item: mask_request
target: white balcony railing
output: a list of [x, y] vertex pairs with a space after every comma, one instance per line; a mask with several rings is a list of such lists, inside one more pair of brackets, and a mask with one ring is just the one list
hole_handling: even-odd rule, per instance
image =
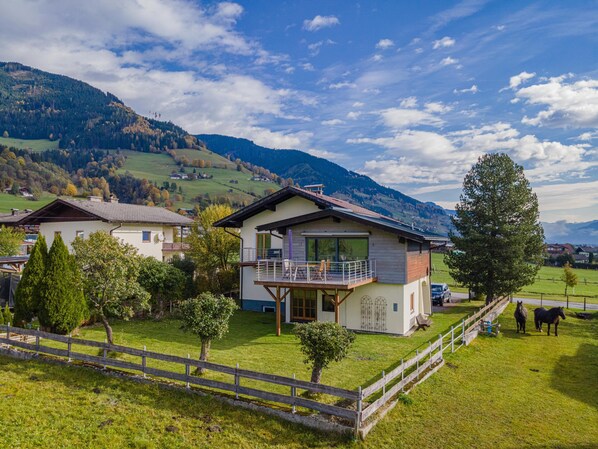
[[315, 283], [342, 285], [348, 285], [371, 280], [376, 277], [375, 260], [361, 260], [340, 262], [324, 261], [307, 261], [266, 259], [257, 261], [256, 281], [270, 282]]

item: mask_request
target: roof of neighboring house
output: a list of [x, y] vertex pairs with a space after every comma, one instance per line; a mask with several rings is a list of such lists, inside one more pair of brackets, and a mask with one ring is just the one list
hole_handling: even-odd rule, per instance
[[0, 224], [5, 224], [10, 225], [17, 224], [20, 220], [29, 215], [30, 215], [31, 211], [27, 213], [7, 214], [0, 214]]
[[145, 223], [175, 225], [190, 225], [193, 220], [163, 208], [121, 203], [66, 199], [59, 198], [47, 205], [23, 217], [18, 224], [35, 224], [45, 222], [78, 221], [100, 220], [111, 223]]
[[418, 241], [448, 241], [447, 237], [423, 231], [375, 212], [340, 199], [306, 190], [293, 186], [289, 186], [274, 193], [242, 209], [221, 220], [217, 221], [214, 225], [220, 227], [241, 227], [243, 221], [266, 210], [275, 210], [276, 205], [292, 197], [297, 196], [313, 201], [319, 207], [321, 211], [263, 225], [256, 228], [260, 230], [268, 230], [281, 229], [294, 225], [318, 220], [329, 217], [343, 218], [382, 229]]

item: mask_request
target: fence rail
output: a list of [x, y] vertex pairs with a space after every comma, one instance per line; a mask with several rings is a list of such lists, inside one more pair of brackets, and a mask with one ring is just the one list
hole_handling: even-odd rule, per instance
[[[265, 373], [177, 356], [90, 340], [81, 339], [30, 329], [16, 328], [9, 325], [0, 325], [0, 344], [29, 351], [92, 364], [106, 368], [111, 367], [140, 372], [145, 376], [149, 375], [185, 383], [188, 389], [190, 385], [224, 391], [238, 399], [241, 394], [245, 399], [254, 398], [291, 407], [290, 413], [295, 414], [298, 407], [345, 419], [349, 424], [341, 427], [353, 430], [354, 434], [364, 436], [374, 424], [365, 425], [366, 421], [395, 397], [399, 393], [407, 390], [427, 377], [444, 363], [444, 351], [454, 352], [466, 343], [466, 335], [479, 326], [482, 320], [508, 302], [508, 298], [501, 298], [482, 308], [436, 339], [429, 341], [427, 345], [387, 373], [382, 372], [381, 378], [365, 388], [359, 387], [356, 391]], [[190, 374], [192, 366], [232, 376], [232, 382], [210, 379]], [[243, 379], [257, 381], [289, 388], [289, 395], [241, 384]], [[298, 389], [338, 397], [337, 404], [324, 403], [318, 400], [299, 396]], [[185, 370], [180, 372], [146, 366], [149, 359], [179, 364]], [[117, 352], [141, 358], [139, 363], [107, 357], [109, 352]], [[91, 355], [72, 350], [76, 345], [97, 348], [102, 351], [102, 355]], [[65, 344], [67, 348], [56, 348], [44, 345], [43, 340], [53, 341]]]
[[376, 263], [374, 259], [337, 262], [323, 260], [319, 261], [312, 261], [284, 259], [283, 260], [269, 259], [257, 261], [256, 281], [272, 281], [306, 283], [341, 284], [345, 285], [364, 281], [372, 279], [376, 276]]

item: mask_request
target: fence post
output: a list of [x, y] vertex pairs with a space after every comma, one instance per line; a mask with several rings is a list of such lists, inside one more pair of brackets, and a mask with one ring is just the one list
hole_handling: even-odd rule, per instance
[[586, 311], [586, 297], [584, 297], [584, 309], [582, 310]]
[[10, 323], [7, 323], [7, 332], [6, 330], [7, 345], [11, 346], [10, 345]]
[[[384, 381], [382, 389], [383, 389], [383, 397], [385, 397], [386, 393], [386, 381]], [[385, 379], [385, 371], [382, 371], [382, 379]]]
[[238, 373], [239, 367], [239, 363], [236, 363], [234, 379], [235, 385], [235, 397], [238, 401], [239, 397], [239, 395], [238, 391], [240, 383], [240, 377]]
[[69, 334], [68, 347], [67, 345], [68, 360], [69, 364], [71, 361], [71, 352], [72, 344], [71, 340], [72, 338], [72, 334]]
[[430, 339], [429, 344], [429, 360], [431, 360], [432, 356], [432, 343]]
[[142, 356], [142, 367], [143, 377], [146, 378], [146, 357], [145, 353], [147, 350], [145, 345], [144, 344], [143, 350], [144, 354]]
[[439, 346], [440, 358], [442, 361], [443, 357], [443, 338], [442, 334], [439, 334]]
[[401, 382], [402, 386], [401, 389], [403, 393], [404, 391], [404, 383], [403, 385], [404, 379], [404, 359], [401, 359]]
[[540, 305], [542, 308], [543, 304], [543, 293], [541, 293], [540, 296], [541, 296], [540, 301]]
[[416, 368], [417, 378], [419, 381], [419, 350], [416, 350]]
[[356, 410], [355, 426], [354, 435], [356, 439], [359, 437], [359, 430], [361, 426], [362, 403], [362, 387], [360, 386], [359, 385], [358, 389], [357, 412]]
[[[190, 378], [190, 366], [187, 362], [187, 364], [185, 364], [186, 385], [186, 389], [190, 389], [189, 376]], [[190, 354], [187, 354], [187, 359], [191, 359]]]
[[[291, 389], [292, 403], [292, 413], [295, 414], [296, 412], [295, 398], [296, 396], [296, 387], [292, 385]], [[296, 377], [296, 375], [294, 372], [293, 374], [293, 378], [295, 381]]]
[[451, 353], [454, 353], [454, 326], [451, 326]]
[[567, 295], [566, 298], [566, 308], [569, 309], [569, 295]]
[[39, 335], [36, 335], [36, 356], [39, 356], [40, 338]]
[[[105, 360], [107, 356], [107, 349], [105, 345], [103, 348], [103, 356], [104, 362], [103, 369], [105, 370], [106, 368], [106, 364]], [[107, 339], [105, 339], [105, 344], [107, 344]]]
[[461, 345], [465, 345], [465, 320], [463, 320], [462, 323], [462, 338]]

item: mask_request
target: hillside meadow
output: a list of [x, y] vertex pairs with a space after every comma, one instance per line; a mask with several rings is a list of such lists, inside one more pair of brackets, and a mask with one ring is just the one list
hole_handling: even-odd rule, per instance
[[12, 147], [20, 149], [28, 149], [34, 152], [44, 151], [50, 149], [59, 149], [59, 140], [52, 141], [45, 139], [19, 139], [8, 137], [0, 137], [0, 145], [4, 145], [8, 147]]
[[315, 431], [268, 416], [228, 406], [209, 396], [197, 396], [181, 390], [163, 388], [155, 384], [143, 384], [103, 375], [100, 371], [77, 366], [17, 360], [0, 355], [0, 395], [3, 399], [0, 440], [4, 447], [32, 448], [53, 446], [66, 447], [86, 447], [179, 448], [192, 447], [289, 448], [310, 447], [427, 449], [468, 447], [506, 449], [522, 447], [537, 448], [593, 449], [598, 438], [598, 390], [595, 384], [595, 374], [598, 370], [598, 312], [589, 320], [580, 320], [570, 315], [562, 325], [559, 338], [533, 332], [524, 335], [515, 333], [512, 304], [500, 318], [503, 332], [498, 338], [481, 336], [454, 354], [446, 354], [447, 365], [414, 390], [374, 428], [365, 441], [355, 442], [346, 437]]
[[39, 200], [35, 201], [21, 196], [4, 193], [0, 193], [0, 213], [9, 213], [14, 208], [21, 210], [28, 209], [36, 210], [42, 207], [56, 199], [56, 196], [46, 192], [44, 192]]

